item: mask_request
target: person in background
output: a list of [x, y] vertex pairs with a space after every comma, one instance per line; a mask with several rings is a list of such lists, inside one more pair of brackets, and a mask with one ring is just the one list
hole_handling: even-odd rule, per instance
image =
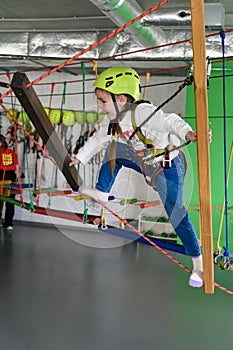
[[[1, 134], [0, 135], [0, 172], [1, 188], [1, 192], [3, 189], [3, 185], [5, 180], [9, 180], [13, 182], [15, 182], [17, 178], [17, 174], [18, 160], [17, 154], [11, 149], [8, 147], [5, 136]], [[14, 204], [11, 203], [6, 201], [5, 206], [5, 218], [3, 224], [4, 229], [9, 233], [13, 231], [13, 219], [15, 212]], [[0, 206], [1, 211], [2, 213], [3, 206], [3, 202], [2, 200]], [[10, 198], [14, 199], [15, 195], [14, 194], [10, 194]]]
[[[197, 138], [196, 132], [192, 130], [191, 126], [175, 113], [165, 113], [160, 109], [156, 112], [156, 106], [147, 101], [140, 100], [141, 89], [139, 76], [133, 68], [119, 66], [106, 69], [98, 76], [94, 84], [96, 95], [100, 109], [106, 113], [106, 123], [102, 122], [99, 129], [87, 141], [79, 151], [76, 157], [71, 157], [70, 166], [81, 162], [85, 164], [99, 151], [105, 146], [106, 142], [110, 142], [104, 157], [95, 190], [81, 185], [79, 192], [89, 196], [100, 202], [107, 202], [113, 184], [122, 166], [133, 169], [138, 172], [143, 174], [147, 182], [158, 192], [171, 224], [183, 243], [187, 255], [192, 257], [193, 268], [188, 284], [193, 287], [201, 287], [203, 283], [202, 253], [194, 227], [183, 204], [183, 194], [185, 170], [185, 162], [183, 154], [177, 150], [170, 152], [170, 137], [175, 136], [186, 142], [196, 142]], [[163, 155], [159, 156], [159, 150], [163, 150]], [[211, 141], [211, 131], [209, 131], [209, 141]], [[154, 156], [158, 151], [158, 156]]]

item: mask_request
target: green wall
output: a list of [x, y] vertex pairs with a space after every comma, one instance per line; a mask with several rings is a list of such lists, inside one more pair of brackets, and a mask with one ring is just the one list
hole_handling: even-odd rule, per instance
[[[222, 206], [224, 199], [224, 113], [223, 82], [221, 64], [213, 64], [210, 80], [210, 85], [208, 91], [208, 111], [213, 137], [210, 146], [211, 189], [213, 212], [212, 216], [213, 220], [213, 230], [214, 248], [215, 250], [220, 224], [221, 213], [214, 211], [222, 209], [213, 206]], [[190, 200], [190, 209], [189, 214], [199, 235], [199, 213], [193, 205], [198, 203], [198, 187], [197, 158], [196, 145], [192, 144], [187, 147], [186, 151], [189, 156], [189, 167], [191, 162], [191, 168], [193, 179], [193, 183], [186, 179], [185, 194], [185, 198], [189, 197], [190, 187], [192, 185], [192, 192]], [[226, 125], [227, 135], [226, 139], [227, 151], [227, 168], [229, 164], [229, 157], [233, 139], [233, 64], [230, 62], [225, 64], [226, 80], [226, 99]], [[194, 86], [187, 87], [186, 114], [185, 120], [196, 130], [194, 91]], [[229, 208], [228, 223], [229, 241], [229, 253], [233, 255], [233, 210]], [[233, 207], [233, 161], [232, 161], [229, 181], [228, 186], [228, 206]], [[226, 219], [224, 214], [223, 226], [222, 226], [220, 246], [223, 247], [226, 245], [226, 229], [225, 227]]]

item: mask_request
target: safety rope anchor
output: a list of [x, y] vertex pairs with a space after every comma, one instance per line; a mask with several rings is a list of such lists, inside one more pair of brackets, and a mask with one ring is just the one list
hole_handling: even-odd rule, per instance
[[215, 251], [214, 254], [214, 263], [220, 268], [224, 270], [232, 270], [233, 266], [232, 265], [231, 260], [229, 255], [221, 255], [219, 251]]

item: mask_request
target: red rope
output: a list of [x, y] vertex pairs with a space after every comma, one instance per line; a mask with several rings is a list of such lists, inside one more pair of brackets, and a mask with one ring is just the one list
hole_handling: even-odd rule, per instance
[[232, 291], [228, 289], [223, 286], [222, 286], [219, 284], [215, 282], [214, 285], [215, 286], [219, 289], [230, 295], [233, 295], [233, 291]]
[[163, 0], [158, 4], [147, 10], [141, 14], [125, 24], [119, 28], [115, 30], [93, 44], [84, 49], [72, 57], [66, 60], [66, 61], [55, 67], [48, 72], [31, 82], [28, 86], [29, 87], [38, 82], [49, 76], [55, 72], [68, 65], [73, 61], [90, 51], [103, 43], [113, 37], [144, 17], [150, 14], [155, 11], [159, 8], [163, 6], [171, 0]]
[[[29, 87], [37, 83], [47, 77], [51, 75], [62, 68], [68, 65], [73, 61], [95, 48], [119, 33], [127, 28], [131, 25], [138, 21], [142, 18], [150, 14], [170, 1], [171, 0], [163, 0], [158, 4], [147, 10], [124, 25], [105, 36], [104, 37], [88, 47], [84, 49], [59, 65], [53, 68], [48, 72], [44, 74], [28, 84], [27, 87]], [[0, 100], [1, 100], [13, 92], [13, 91], [14, 90], [10, 89], [8, 91], [0, 96]]]
[[20, 187], [20, 199], [23, 204], [24, 204], [23, 192], [22, 187], [22, 180], [20, 175], [21, 171], [20, 172], [19, 156], [18, 143], [16, 130], [16, 126], [14, 126], [14, 141], [16, 148], [16, 152], [18, 161], [18, 165], [17, 167], [18, 173], [17, 175]]
[[[38, 187], [39, 191], [36, 203], [37, 203], [38, 206], [40, 202], [40, 190], [42, 182], [43, 176], [44, 164], [44, 154], [43, 152], [42, 159], [40, 172], [39, 181], [39, 185]], [[48, 112], [48, 116], [50, 116], [50, 113], [52, 104], [52, 100], [54, 92], [55, 86], [55, 82], [52, 82], [51, 87], [50, 97], [49, 101]], [[46, 148], [46, 144], [44, 147], [44, 151]]]
[[[44, 164], [44, 152], [42, 155], [42, 159], [40, 171], [39, 180], [39, 187], [38, 185], [39, 190], [36, 202], [38, 206], [40, 203], [41, 191], [40, 191], [43, 178]], [[46, 144], [44, 147], [44, 151], [46, 148]]]
[[[100, 61], [116, 58], [120, 56], [130, 55], [130, 54], [142, 52], [159, 48], [163, 48], [184, 43], [189, 42], [190, 42], [191, 38], [189, 39], [182, 40], [175, 42], [173, 42], [157, 46], [155, 46], [147, 48], [140, 49], [133, 51], [116, 54], [117, 55], [108, 56], [101, 58]], [[50, 71], [39, 78], [35, 80], [28, 85], [28, 87], [40, 81], [50, 75], [56, 71], [61, 68], [61, 65], [53, 68]], [[162, 70], [157, 71], [156, 69], [156, 73], [160, 72], [165, 72], [169, 70], [172, 70], [189, 68], [189, 66], [177, 66], [179, 67], [170, 68], [166, 68]], [[65, 61], [62, 65], [62, 67], [65, 65], [77, 65], [82, 63], [81, 61], [79, 62], [72, 63], [72, 59], [73, 60], [78, 57], [76, 56], [75, 56], [71, 58], [71, 62], [67, 62], [70, 60]], [[88, 52], [86, 50], [90, 51], [93, 47], [93, 45], [98, 45], [105, 41], [106, 40], [102, 41], [99, 41], [84, 50], [76, 55], [83, 55], [81, 54]], [[11, 88], [8, 91], [0, 96], [0, 100], [2, 100], [6, 97], [13, 92]], [[212, 33], [205, 36], [206, 38], [215, 36], [219, 35], [219, 32], [215, 33]], [[23, 72], [32, 71], [38, 71], [43, 69], [45, 68], [36, 68], [32, 70], [26, 70]], [[228, 33], [233, 31], [233, 29], [230, 29], [225, 31], [225, 33]], [[219, 62], [221, 62], [221, 59], [213, 61], [213, 64]], [[106, 39], [107, 40], [110, 38], [107, 36], [100, 40]], [[229, 61], [233, 59], [232, 58], [230, 57], [225, 60]], [[50, 83], [41, 83], [40, 85], [45, 84], [43, 85], [52, 84]], [[94, 61], [92, 60], [86, 60], [86, 63]], [[62, 83], [61, 84], [64, 82], [58, 82], [56, 84]], [[77, 81], [73, 81], [71, 82], [76, 82], [80, 80], [75, 80]], [[4, 74], [6, 73], [0, 73], [0, 75]], [[154, 71], [150, 71], [151, 74]], [[49, 65], [47, 68], [50, 69]], [[89, 80], [94, 80], [92, 79], [86, 79]], [[114, 35], [116, 34], [115, 30]], [[111, 34], [108, 35], [112, 35], [112, 32]]]
[[[190, 274], [191, 273], [190, 269], [189, 269], [175, 258], [170, 254], [166, 251], [157, 245], [146, 236], [144, 235], [124, 219], [122, 219], [119, 215], [114, 212], [109, 208], [101, 202], [96, 201], [110, 213], [114, 216], [121, 222], [126, 225], [134, 232], [139, 236], [141, 237], [151, 245], [176, 264]], [[221, 290], [230, 295], [233, 295], [233, 291], [230, 290], [219, 284], [215, 282], [214, 283], [215, 287], [216, 287]]]
[[162, 248], [160, 247], [152, 241], [146, 236], [139, 231], [134, 227], [125, 219], [121, 218], [118, 214], [114, 212], [109, 208], [101, 202], [96, 201], [110, 213], [114, 216], [121, 222], [126, 225], [134, 232], [139, 236], [141, 237], [151, 245], [154, 247], [164, 255], [174, 262], [179, 266], [189, 273], [191, 273], [191, 272], [186, 266], [181, 263], [169, 253]]

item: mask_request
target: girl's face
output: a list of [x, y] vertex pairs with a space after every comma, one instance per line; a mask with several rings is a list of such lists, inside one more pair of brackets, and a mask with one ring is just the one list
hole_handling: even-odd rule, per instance
[[[112, 98], [111, 94], [107, 91], [97, 88], [95, 91], [95, 92], [98, 102], [100, 109], [105, 113], [106, 113], [109, 120], [114, 120], [116, 117], [116, 111]], [[115, 95], [116, 101], [119, 111], [122, 111], [124, 108], [127, 101], [127, 97], [124, 95]]]

